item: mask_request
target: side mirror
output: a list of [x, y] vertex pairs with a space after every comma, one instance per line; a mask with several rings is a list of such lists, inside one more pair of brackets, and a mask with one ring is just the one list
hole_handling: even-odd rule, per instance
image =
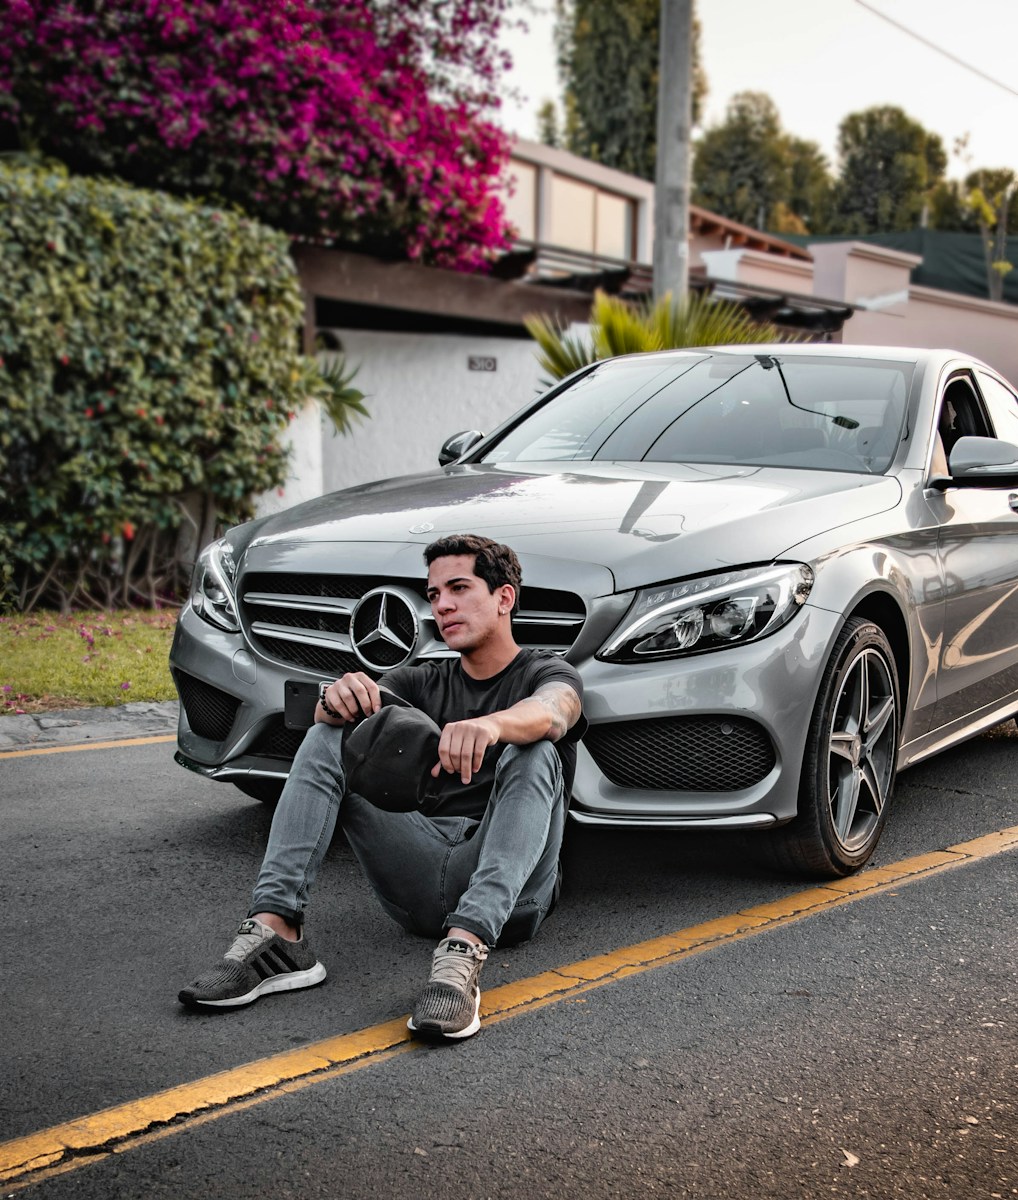
[[459, 432], [447, 439], [440, 449], [438, 460], [440, 466], [445, 466], [457, 460], [465, 454], [484, 437], [483, 433], [475, 430]]
[[967, 436], [958, 439], [949, 456], [949, 468], [952, 482], [957, 486], [1018, 486], [1018, 446], [995, 438]]

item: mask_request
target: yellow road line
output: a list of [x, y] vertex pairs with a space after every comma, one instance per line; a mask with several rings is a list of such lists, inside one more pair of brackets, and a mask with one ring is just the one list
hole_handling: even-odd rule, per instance
[[156, 736], [129, 738], [97, 742], [80, 743], [64, 746], [31, 748], [22, 750], [0, 751], [0, 759], [6, 759], [81, 751], [113, 748], [125, 746], [133, 746], [157, 744], [176, 741], [176, 735], [160, 735]]
[[[365, 1066], [374, 1065], [415, 1047], [401, 1018], [290, 1050], [0, 1144], [0, 1182], [22, 1186], [205, 1121]], [[887, 890], [1017, 848], [1018, 826], [828, 883], [665, 935], [592, 957], [484, 992], [482, 1014], [490, 1025], [603, 986]]]

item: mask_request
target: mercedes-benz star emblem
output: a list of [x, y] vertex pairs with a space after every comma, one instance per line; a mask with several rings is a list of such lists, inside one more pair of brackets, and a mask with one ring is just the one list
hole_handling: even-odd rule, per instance
[[397, 591], [387, 588], [377, 588], [365, 594], [354, 609], [350, 626], [350, 637], [353, 650], [360, 661], [371, 670], [384, 672], [405, 664], [413, 657], [419, 633], [419, 624], [416, 610], [408, 597]]

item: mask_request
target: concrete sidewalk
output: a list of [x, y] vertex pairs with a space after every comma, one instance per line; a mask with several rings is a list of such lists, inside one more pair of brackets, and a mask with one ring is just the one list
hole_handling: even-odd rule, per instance
[[0, 716], [0, 751], [57, 745], [67, 745], [91, 741], [107, 741], [135, 737], [176, 734], [179, 706], [177, 701], [160, 702], [133, 702], [117, 706], [64, 710], [33, 714]]

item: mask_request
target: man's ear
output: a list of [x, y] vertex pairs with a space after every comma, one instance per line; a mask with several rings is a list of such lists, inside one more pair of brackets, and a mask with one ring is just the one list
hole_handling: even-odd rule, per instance
[[511, 613], [516, 601], [516, 592], [514, 587], [509, 584], [502, 584], [499, 590], [500, 594], [499, 605], [500, 611], [504, 610], [505, 613]]

